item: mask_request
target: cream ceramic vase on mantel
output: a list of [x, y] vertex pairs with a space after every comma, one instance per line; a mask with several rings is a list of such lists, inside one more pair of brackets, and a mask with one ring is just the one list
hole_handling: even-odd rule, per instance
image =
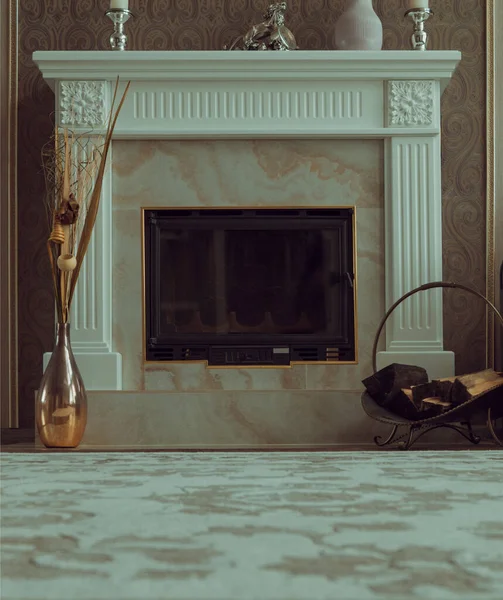
[[335, 45], [338, 50], [382, 50], [383, 34], [382, 23], [373, 8], [372, 0], [348, 0], [345, 12], [341, 16], [338, 20], [335, 27]]

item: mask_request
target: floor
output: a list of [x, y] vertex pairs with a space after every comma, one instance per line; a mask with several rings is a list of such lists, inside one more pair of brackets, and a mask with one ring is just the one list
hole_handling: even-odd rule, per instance
[[1, 453], [2, 483], [2, 599], [100, 600], [155, 599], [366, 600], [439, 599], [503, 599], [503, 451], [456, 451], [269, 453]]

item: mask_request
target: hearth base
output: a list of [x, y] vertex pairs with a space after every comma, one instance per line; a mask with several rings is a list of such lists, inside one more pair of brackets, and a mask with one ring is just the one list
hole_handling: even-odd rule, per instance
[[[201, 392], [95, 391], [88, 393], [88, 424], [80, 449], [139, 450], [181, 449], [196, 450], [222, 449], [231, 450], [335, 449], [352, 445], [373, 447], [373, 437], [387, 434], [388, 427], [369, 418], [361, 408], [361, 391], [327, 391], [301, 390], [289, 391], [213, 390]], [[456, 432], [434, 431], [427, 439], [428, 445], [463, 445]]]

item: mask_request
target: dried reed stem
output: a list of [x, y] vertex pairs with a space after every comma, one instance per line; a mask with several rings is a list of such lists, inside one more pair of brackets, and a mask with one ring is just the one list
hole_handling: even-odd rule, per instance
[[51, 266], [51, 271], [56, 302], [57, 311], [58, 315], [58, 322], [64, 322], [61, 307], [60, 292], [60, 288], [58, 284], [57, 273], [58, 275], [58, 268], [55, 262], [53, 252], [53, 244], [48, 241], [47, 246], [48, 253]]
[[[67, 322], [68, 318], [68, 288], [69, 272], [65, 271], [59, 271], [60, 284], [61, 294], [61, 304], [62, 308], [63, 322]], [[61, 246], [60, 251], [60, 255], [70, 254], [70, 234], [71, 226], [66, 224], [63, 228], [65, 233], [65, 242]]]
[[110, 113], [108, 126], [106, 134], [99, 167], [84, 223], [80, 238], [76, 256], [77, 261], [77, 265], [74, 271], [70, 287], [69, 298], [68, 303], [71, 304], [75, 290], [78, 277], [91, 237], [99, 208], [104, 175], [106, 166], [106, 162], [113, 132], [121, 109], [124, 102], [130, 86], [130, 81], [127, 85], [115, 113], [113, 111], [119, 83], [119, 79], [117, 79], [113, 97], [112, 106]]
[[[42, 156], [47, 193], [45, 197], [51, 229], [58, 213], [58, 222], [64, 227], [65, 241], [61, 245], [48, 241], [47, 245], [59, 322], [66, 323], [69, 317], [70, 309], [78, 278], [91, 238], [99, 208], [107, 158], [113, 132], [118, 118], [130, 86], [128, 83], [116, 110], [114, 110], [119, 86], [119, 78], [117, 78], [114, 91], [112, 105], [107, 121], [105, 136], [76, 135], [65, 128], [62, 132], [55, 126], [54, 138], [48, 146], [44, 147]], [[71, 254], [75, 256], [77, 265], [73, 271], [60, 270], [57, 263], [60, 254]]]

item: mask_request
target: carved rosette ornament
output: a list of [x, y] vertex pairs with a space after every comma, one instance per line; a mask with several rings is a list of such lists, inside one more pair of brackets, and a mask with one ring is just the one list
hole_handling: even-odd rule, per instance
[[72, 126], [94, 127], [103, 126], [106, 122], [106, 85], [104, 81], [60, 81], [60, 124]]
[[388, 89], [388, 126], [429, 126], [433, 125], [434, 90], [434, 81], [420, 81], [408, 80], [406, 81], [390, 81]]

